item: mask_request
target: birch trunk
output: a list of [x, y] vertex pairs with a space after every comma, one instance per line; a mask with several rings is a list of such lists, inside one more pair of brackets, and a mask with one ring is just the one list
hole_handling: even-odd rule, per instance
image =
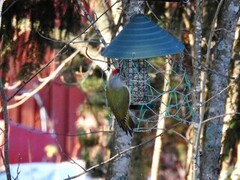
[[203, 152], [201, 162], [201, 180], [217, 180], [219, 176], [220, 170], [220, 155], [222, 134], [223, 118], [218, 116], [225, 113], [226, 91], [221, 91], [227, 86], [229, 73], [230, 61], [232, 54], [232, 48], [238, 17], [239, 19], [239, 0], [227, 0], [223, 3], [218, 20], [218, 26], [217, 24], [218, 34], [217, 41], [214, 54], [214, 59], [213, 70], [218, 73], [225, 76], [225, 78], [215, 73], [211, 75], [210, 80], [211, 84], [209, 89], [210, 93], [209, 110], [208, 114], [207, 119], [211, 118], [218, 117], [211, 121], [207, 122], [205, 130], [204, 143], [203, 148]]
[[[234, 113], [238, 112], [238, 108], [240, 93], [239, 95], [240, 88], [239, 84], [235, 81], [233, 85], [229, 90], [228, 92], [228, 96], [226, 102], [226, 115], [224, 118], [224, 123], [222, 133], [223, 131], [223, 136], [222, 141], [228, 141], [225, 136], [226, 136], [226, 132], [229, 127], [231, 122], [235, 117], [236, 116]], [[240, 53], [238, 50], [239, 45], [240, 47], [239, 36], [240, 30], [238, 27], [235, 38], [234, 49], [233, 61], [232, 65], [233, 69], [232, 70], [231, 77], [236, 78], [240, 77]], [[229, 178], [229, 168], [231, 161], [232, 157], [231, 153], [229, 153], [222, 163], [222, 167], [220, 175], [220, 179], [224, 179]], [[240, 165], [240, 157], [239, 159], [240, 153], [239, 155], [240, 150], [238, 149], [238, 156], [237, 154], [238, 159], [236, 165]], [[240, 167], [235, 167], [236, 169], [240, 169]], [[224, 153], [222, 147], [222, 154]], [[237, 147], [240, 148], [240, 145]]]
[[235, 165], [234, 170], [231, 175], [231, 180], [239, 180], [240, 174], [240, 142], [237, 146], [237, 161]]
[[[111, 180], [119, 180], [119, 179], [123, 180], [128, 179], [128, 169], [130, 161], [131, 156], [131, 152], [130, 151], [124, 154], [118, 159], [109, 164], [109, 166], [107, 175], [106, 179]], [[112, 147], [111, 151], [111, 155], [114, 155], [126, 149], [129, 149], [131, 146], [132, 138], [130, 135], [126, 135], [126, 134], [119, 126], [115, 120], [114, 129], [115, 127], [113, 139], [114, 138]]]
[[[129, 151], [121, 156], [120, 158], [113, 162], [109, 165], [108, 174], [107, 172], [108, 176], [107, 179], [115, 180], [119, 180], [119, 179], [123, 180], [128, 179], [128, 173], [131, 156], [131, 152]], [[113, 155], [117, 153], [130, 148], [132, 143], [133, 137], [129, 135], [125, 135], [127, 134], [115, 123], [114, 128], [115, 126], [114, 141], [111, 153]], [[142, 13], [142, 15], [144, 11], [143, 7], [144, 1], [128, 0], [122, 0], [123, 9], [124, 13], [124, 23], [127, 24], [131, 16], [135, 14]]]
[[[240, 50], [239, 52], [240, 41], [239, 36], [240, 38], [240, 29], [238, 26], [238, 32], [236, 34], [235, 48], [234, 63], [234, 75], [237, 75], [234, 77], [240, 77]], [[240, 144], [238, 141], [237, 150], [237, 161], [235, 165], [234, 166], [234, 170], [231, 175], [231, 179], [234, 180], [235, 180], [239, 179], [240, 175]], [[237, 86], [236, 93], [238, 95], [234, 97], [237, 97], [237, 101], [235, 105], [238, 106], [235, 112], [238, 112], [240, 101], [239, 102], [240, 92], [240, 86], [238, 82], [236, 85]]]
[[201, 128], [200, 123], [201, 119], [200, 118], [204, 116], [200, 115], [203, 113], [200, 108], [201, 102], [200, 97], [201, 99], [201, 94], [204, 90], [201, 86], [201, 74], [202, 52], [201, 48], [202, 40], [202, 34], [203, 12], [203, 0], [197, 0], [196, 5], [195, 29], [195, 31], [194, 54], [195, 58], [193, 63], [196, 68], [195, 67], [194, 74], [194, 85], [193, 106], [195, 114], [193, 120], [195, 125], [189, 128], [193, 128], [193, 140], [192, 138], [193, 145], [189, 143], [188, 146], [188, 151], [187, 164], [189, 168], [188, 170], [187, 179], [198, 179], [200, 172], [199, 165], [200, 167], [200, 144]]
[[165, 128], [165, 116], [168, 102], [169, 98], [169, 94], [168, 92], [170, 89], [170, 81], [171, 69], [171, 65], [168, 63], [166, 63], [165, 67], [166, 67], [164, 79], [164, 83], [163, 90], [168, 93], [165, 93], [162, 97], [161, 103], [160, 105], [158, 122], [157, 127], [156, 135], [157, 137], [158, 135], [159, 137], [155, 139], [155, 143], [154, 148], [152, 160], [151, 175], [151, 180], [158, 180], [159, 169], [160, 159], [162, 147], [162, 136], [159, 136], [164, 130]]

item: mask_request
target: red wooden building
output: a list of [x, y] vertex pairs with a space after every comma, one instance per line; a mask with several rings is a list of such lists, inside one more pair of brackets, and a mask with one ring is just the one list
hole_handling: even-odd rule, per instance
[[[21, 105], [11, 109], [8, 112], [10, 123], [9, 141], [10, 163], [28, 162], [51, 161], [59, 161], [66, 160], [70, 157], [74, 157], [78, 155], [78, 150], [80, 146], [76, 134], [76, 122], [79, 116], [78, 107], [84, 102], [85, 98], [84, 94], [77, 86], [67, 86], [62, 82], [60, 77], [59, 77], [49, 83], [33, 96]], [[15, 98], [20, 95], [29, 91], [39, 84], [41, 82], [36, 78], [29, 83], [24, 88]], [[54, 62], [42, 73], [43, 78], [47, 76], [57, 68]], [[11, 82], [11, 77], [15, 77], [14, 73], [11, 69], [8, 74], [9, 78]], [[4, 126], [2, 113], [0, 113], [0, 124], [2, 128]], [[6, 94], [9, 98], [16, 89], [14, 91], [6, 90]], [[3, 146], [3, 133], [0, 134], [0, 142]], [[45, 59], [49, 59], [56, 54], [52, 52]], [[9, 105], [13, 104], [14, 97], [9, 103]]]

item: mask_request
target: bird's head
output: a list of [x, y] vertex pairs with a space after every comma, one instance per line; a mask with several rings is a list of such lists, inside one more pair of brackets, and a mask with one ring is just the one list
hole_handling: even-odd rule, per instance
[[109, 86], [113, 88], [117, 88], [122, 87], [125, 83], [121, 80], [120, 75], [120, 70], [118, 69], [114, 69], [111, 74], [109, 80]]
[[119, 69], [116, 69], [112, 70], [112, 71], [109, 78], [111, 79], [116, 78], [120, 78], [120, 70]]
[[112, 75], [117, 75], [121, 72], [120, 71], [119, 69], [115, 69], [112, 71]]

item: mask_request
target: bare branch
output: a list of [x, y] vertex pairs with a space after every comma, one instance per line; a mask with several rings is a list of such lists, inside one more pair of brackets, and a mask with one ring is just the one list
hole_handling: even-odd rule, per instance
[[[94, 22], [92, 18], [90, 16], [86, 9], [80, 0], [77, 0], [77, 2], [79, 6], [83, 11], [88, 20], [93, 26], [94, 29], [98, 35], [102, 43], [106, 46], [107, 44], [102, 35], [100, 31], [97, 27], [95, 23], [92, 22]], [[114, 6], [116, 4], [115, 2]]]
[[240, 80], [238, 79], [240, 78], [236, 78], [235, 80], [228, 84], [228, 86], [227, 86], [213, 96], [212, 96], [203, 103], [206, 103], [212, 100], [218, 96], [222, 94], [220, 93], [222, 93], [232, 86], [237, 84], [235, 83]]
[[170, 128], [166, 129], [165, 130], [165, 131], [158, 135], [152, 138], [137, 145], [133, 146], [131, 146], [131, 147], [120, 152], [119, 152], [107, 160], [93, 166], [87, 169], [86, 170], [86, 171], [77, 175], [70, 177], [69, 177], [63, 180], [67, 180], [74, 179], [83, 175], [98, 167], [108, 163], [120, 157], [124, 154], [135, 149], [143, 146], [151, 142], [156, 139], [156, 138], [161, 136], [165, 133], [171, 130], [176, 127], [180, 124], [182, 123], [180, 122], [178, 123], [177, 123], [171, 126]]
[[202, 124], [204, 124], [210, 121], [216, 120], [221, 117], [223, 117], [229, 115], [240, 115], [240, 112], [236, 112], [234, 113], [227, 113], [223, 114], [213, 117], [207, 119], [202, 122]]
[[77, 164], [85, 173], [86, 171], [87, 170], [73, 159], [66, 153], [64, 152], [58, 140], [56, 139], [57, 144], [61, 152], [67, 159], [71, 160], [72, 165], [73, 164]]
[[[22, 96], [21, 100], [14, 104], [7, 106], [8, 109], [12, 109], [24, 103], [25, 102], [36, 93], [42, 89], [46, 84], [55, 78], [68, 62], [70, 61], [79, 53], [80, 49], [77, 50], [71, 55], [62, 62], [53, 73], [52, 73], [40, 84], [32, 91], [27, 93], [22, 94]], [[2, 111], [2, 107], [0, 110], [1, 111]]]
[[31, 77], [26, 81], [23, 82], [22, 86], [20, 86], [20, 87], [12, 96], [8, 98], [8, 102], [17, 94], [33, 79], [39, 74], [55, 60], [63, 51], [64, 53], [65, 48], [72, 43], [74, 43], [76, 39], [77, 39], [89, 29], [103, 16], [106, 12], [110, 10], [111, 9], [107, 9], [104, 13], [95, 20], [91, 22], [89, 26], [86, 27], [84, 31], [73, 38], [66, 43], [58, 52], [54, 58], [53, 58], [46, 64], [40, 69]]

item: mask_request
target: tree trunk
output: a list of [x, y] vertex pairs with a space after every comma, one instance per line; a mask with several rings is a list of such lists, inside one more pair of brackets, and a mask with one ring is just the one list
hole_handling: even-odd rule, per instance
[[[3, 153], [1, 148], [0, 150], [1, 156], [3, 161], [6, 173], [6, 178], [7, 180], [11, 180], [11, 174], [9, 164], [9, 147], [8, 130], [9, 132], [8, 125], [8, 120], [9, 122], [7, 107], [7, 99], [6, 95], [4, 91], [4, 84], [2, 81], [2, 77], [0, 77], [0, 94], [1, 99], [0, 104], [1, 105], [0, 110], [1, 108], [3, 112], [4, 122], [4, 129], [1, 129], [0, 133], [3, 133], [4, 135], [4, 149]], [[2, 9], [4, 1], [5, 0], [0, 0], [0, 29], [2, 25], [1, 23], [2, 21]], [[1, 109], [0, 111], [1, 113]]]
[[[131, 180], [146, 180], [147, 178], [146, 167], [147, 161], [145, 151], [146, 153], [145, 147], [140, 147], [142, 148], [137, 148], [132, 151], [130, 163], [129, 168], [128, 174], [129, 173], [128, 179]], [[133, 146], [138, 145], [142, 143], [143, 143], [146, 138], [146, 134], [144, 133], [136, 133], [133, 138], [132, 143]]]
[[[107, 175], [106, 179], [111, 180], [116, 180], [120, 179], [123, 180], [128, 179], [128, 168], [131, 156], [131, 152], [130, 151], [120, 156], [120, 158], [116, 160], [109, 164], [108, 172]], [[113, 142], [111, 150], [111, 156], [116, 154], [131, 147], [132, 138], [130, 135], [126, 135], [126, 134], [119, 126], [115, 120], [115, 124], [114, 126], [115, 130], [114, 131]]]
[[[225, 0], [220, 12], [220, 16], [218, 18], [218, 23], [217, 27], [218, 31], [218, 35], [214, 55], [214, 61], [213, 70], [224, 76], [220, 76], [215, 73], [211, 75], [210, 80], [211, 84], [209, 89], [210, 93], [209, 110], [208, 114], [207, 119], [216, 117], [214, 120], [207, 122], [205, 130], [202, 159], [201, 160], [201, 179], [206, 180], [217, 180], [220, 172], [220, 158], [221, 142], [222, 134], [223, 118], [218, 116], [224, 114], [225, 111], [226, 91], [221, 91], [227, 86], [229, 73], [230, 61], [232, 53], [232, 48], [238, 17], [239, 19], [239, 0]], [[225, 76], [225, 78], [222, 77]]]
[[[107, 179], [115, 180], [119, 180], [128, 179], [128, 175], [129, 165], [131, 157], [131, 152], [129, 151], [121, 156], [120, 158], [113, 162], [109, 165], [108, 174], [107, 172], [108, 176]], [[128, 135], [115, 123], [115, 130], [113, 142], [113, 146], [111, 152], [112, 156], [113, 155], [117, 153], [130, 148], [133, 140], [132, 136]], [[144, 11], [143, 6], [144, 5], [144, 1], [128, 0], [122, 0], [123, 9], [124, 13], [124, 23], [128, 23], [129, 20], [132, 15], [145, 12]], [[128, 72], [130, 71], [125, 71]]]
[[152, 160], [151, 175], [151, 180], [158, 180], [159, 169], [160, 159], [162, 147], [162, 136], [159, 136], [164, 130], [165, 128], [165, 116], [168, 102], [169, 98], [169, 94], [168, 92], [170, 89], [170, 81], [171, 69], [171, 65], [167, 62], [165, 66], [166, 68], [165, 72], [164, 81], [163, 91], [166, 92], [162, 97], [161, 103], [160, 105], [158, 122], [157, 127], [156, 135], [157, 137], [158, 135], [159, 137], [155, 139], [155, 143], [154, 148]]
[[[226, 102], [226, 115], [224, 118], [224, 123], [222, 132], [223, 134], [222, 142], [226, 141], [225, 143], [229, 142], [228, 141], [225, 136], [226, 136], [226, 132], [230, 125], [231, 121], [236, 119], [237, 118], [235, 113], [238, 112], [238, 106], [240, 94], [239, 95], [240, 89], [239, 82], [235, 81], [233, 82], [234, 84], [230, 88], [228, 92], [228, 96]], [[234, 51], [235, 51], [233, 56], [232, 69], [231, 77], [236, 78], [240, 77], [240, 54], [239, 50], [240, 44], [239, 37], [240, 29], [236, 30], [238, 31], [234, 45]], [[232, 158], [232, 153], [226, 154], [225, 155], [222, 147], [222, 149], [222, 154], [227, 157], [223, 160], [222, 165], [222, 167], [220, 175], [220, 179], [227, 179], [229, 175], [229, 167], [231, 163]], [[240, 150], [238, 148], [238, 160], [239, 162], [235, 164], [240, 166], [240, 157], [239, 159], [240, 153], [239, 155]], [[239, 170], [240, 167], [235, 167]], [[240, 145], [237, 147], [240, 148]], [[225, 145], [226, 144], [222, 145], [225, 146]]]
[[187, 157], [191, 159], [187, 161], [189, 162], [193, 161], [190, 167], [188, 174], [188, 179], [198, 179], [200, 172], [199, 166], [200, 164], [200, 146], [201, 128], [202, 130], [200, 123], [202, 121], [203, 113], [201, 110], [201, 93], [206, 90], [202, 88], [201, 85], [202, 80], [201, 79], [201, 73], [202, 51], [202, 46], [201, 48], [202, 40], [202, 34], [203, 12], [203, 0], [197, 0], [196, 5], [195, 29], [195, 33], [194, 54], [195, 57], [194, 62], [194, 66], [196, 67], [194, 71], [194, 89], [193, 102], [194, 100], [193, 106], [195, 114], [193, 120], [196, 125], [194, 126], [193, 127], [193, 143], [194, 147], [192, 147], [192, 144], [187, 145], [189, 146], [188, 148], [193, 151], [192, 153], [192, 157]]
[[237, 148], [237, 161], [234, 167], [234, 171], [232, 173], [230, 178], [232, 179], [230, 180], [239, 180], [240, 174], [240, 143], [238, 143]]
[[1, 155], [5, 169], [6, 173], [6, 178], [7, 180], [11, 180], [11, 175], [9, 163], [9, 141], [8, 137], [9, 127], [9, 121], [7, 107], [7, 98], [4, 91], [4, 88], [1, 77], [0, 78], [0, 92], [1, 102], [0, 100], [1, 105], [0, 110], [1, 108], [3, 112], [4, 124], [4, 128], [3, 130], [2, 128], [0, 133], [3, 133], [4, 135], [4, 149], [3, 154], [1, 148], [0, 151]]

